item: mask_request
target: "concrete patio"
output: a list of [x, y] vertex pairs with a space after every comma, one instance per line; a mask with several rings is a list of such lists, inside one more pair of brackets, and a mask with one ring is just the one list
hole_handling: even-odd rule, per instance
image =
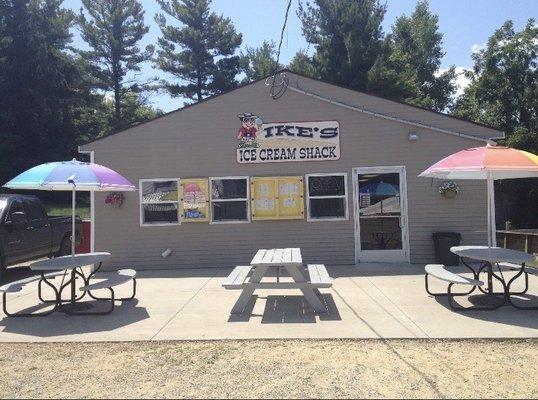
[[[509, 306], [492, 311], [457, 313], [449, 309], [445, 299], [434, 299], [424, 292], [423, 266], [403, 264], [361, 264], [357, 266], [328, 266], [329, 273], [334, 279], [333, 288], [321, 290], [330, 313], [323, 315], [313, 315], [298, 291], [259, 291], [252, 299], [244, 315], [230, 315], [230, 311], [240, 292], [221, 288], [221, 281], [231, 272], [231, 268], [143, 271], [139, 272], [137, 300], [120, 304], [112, 314], [105, 316], [68, 316], [59, 312], [43, 318], [8, 318], [0, 312], [0, 342], [76, 341], [189, 340], [272, 338], [513, 338], [538, 337], [538, 311], [521, 311]], [[30, 284], [21, 292], [10, 297], [9, 307], [13, 311], [31, 307], [37, 303], [37, 284]], [[538, 302], [538, 277], [531, 276], [529, 293], [525, 299]], [[28, 271], [20, 268], [8, 272], [8, 280]], [[444, 285], [436, 282], [432, 289], [442, 289]], [[514, 272], [507, 271], [504, 276], [511, 276]]]

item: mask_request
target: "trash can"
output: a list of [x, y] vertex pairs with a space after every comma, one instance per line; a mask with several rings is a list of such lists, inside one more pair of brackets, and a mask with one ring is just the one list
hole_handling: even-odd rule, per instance
[[436, 263], [443, 264], [446, 266], [453, 266], [459, 264], [459, 256], [449, 251], [451, 247], [460, 245], [461, 239], [461, 234], [456, 232], [434, 232], [433, 237]]

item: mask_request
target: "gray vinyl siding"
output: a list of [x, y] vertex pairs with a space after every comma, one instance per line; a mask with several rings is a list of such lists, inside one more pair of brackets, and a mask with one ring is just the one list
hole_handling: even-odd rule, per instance
[[[366, 115], [320, 101], [288, 90], [279, 100], [271, 100], [264, 82], [259, 82], [83, 146], [82, 151], [94, 150], [95, 161], [113, 168], [138, 185], [139, 179], [244, 176], [305, 175], [309, 173], [343, 172], [348, 174], [347, 186], [349, 217], [347, 221], [308, 222], [304, 220], [272, 221], [258, 221], [242, 224], [185, 224], [168, 226], [140, 226], [139, 193], [126, 192], [124, 206], [115, 209], [104, 206], [105, 193], [95, 193], [95, 251], [110, 251], [113, 255], [109, 265], [141, 268], [178, 268], [231, 266], [249, 261], [257, 248], [300, 247], [306, 262], [322, 262], [330, 265], [354, 263], [355, 250], [352, 167], [405, 165], [407, 176], [408, 206], [411, 262], [420, 263], [433, 261], [432, 231], [453, 230], [462, 233], [464, 243], [479, 243], [486, 239], [486, 188], [483, 182], [459, 182], [462, 191], [455, 199], [444, 199], [437, 192], [437, 183], [416, 176], [423, 170], [441, 158], [458, 150], [484, 144], [478, 141], [422, 129], [413, 129], [406, 125]], [[264, 122], [337, 120], [340, 124], [341, 160], [255, 164], [240, 164], [236, 163], [237, 132], [240, 125], [236, 114], [249, 111], [261, 116]], [[320, 85], [330, 89], [329, 97], [346, 96], [347, 90], [301, 78], [303, 85]], [[412, 107], [415, 120], [424, 119], [424, 111]], [[421, 135], [417, 142], [409, 142], [408, 135], [411, 130]], [[172, 254], [163, 260], [161, 253], [167, 248], [172, 248]], [[394, 103], [384, 101], [388, 110]], [[469, 132], [474, 124], [465, 127]]]

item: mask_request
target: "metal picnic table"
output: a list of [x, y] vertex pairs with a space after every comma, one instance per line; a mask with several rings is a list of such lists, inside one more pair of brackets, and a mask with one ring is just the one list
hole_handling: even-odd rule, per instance
[[41, 260], [31, 264], [30, 269], [41, 272], [41, 280], [45, 282], [50, 286], [52, 285], [46, 278], [46, 272], [61, 270], [70, 271], [70, 278], [60, 286], [58, 293], [60, 301], [63, 290], [70, 285], [70, 296], [69, 303], [62, 305], [62, 308], [71, 311], [76, 311], [76, 309], [85, 307], [81, 304], [76, 303], [81, 299], [76, 297], [76, 279], [77, 275], [81, 277], [86, 284], [88, 280], [81, 271], [78, 271], [77, 268], [95, 264], [99, 264], [99, 266], [112, 255], [107, 252], [96, 252], [92, 253], [86, 253], [73, 255], [69, 255], [50, 259]]
[[[309, 265], [309, 273], [303, 268], [302, 256], [299, 248], [279, 248], [277, 249], [261, 249], [257, 251], [249, 266], [238, 266], [222, 285], [228, 289], [242, 289], [242, 292], [232, 310], [232, 314], [242, 313], [250, 299], [256, 289], [300, 289], [307, 302], [311, 305], [315, 312], [328, 312], [321, 299], [321, 294], [317, 288], [331, 286], [330, 279], [323, 265]], [[284, 267], [294, 282], [261, 282], [269, 270], [275, 268]], [[247, 278], [252, 269], [254, 271], [247, 282]]]
[[[525, 309], [538, 309], [538, 307], [534, 307], [520, 306], [513, 303], [510, 297], [512, 295], [523, 294], [527, 292], [528, 288], [528, 274], [525, 270], [525, 263], [532, 262], [535, 258], [533, 255], [523, 252], [515, 250], [497, 247], [481, 246], [455, 246], [449, 250], [459, 256], [463, 264], [473, 271], [475, 275], [475, 279], [479, 279], [479, 275], [485, 268], [487, 273], [487, 286], [485, 290], [479, 287], [480, 290], [489, 295], [495, 295], [493, 287], [493, 278], [502, 284], [503, 289], [503, 293], [496, 293], [504, 295], [505, 300], [501, 305], [508, 302], [516, 308]], [[518, 265], [517, 273], [506, 283], [502, 271], [500, 267], [500, 263], [508, 263]], [[525, 290], [518, 292], [514, 292], [510, 290], [511, 286], [523, 273], [525, 276]], [[470, 265], [465, 262], [465, 258], [484, 262], [476, 272]], [[493, 265], [496, 265], [500, 275], [494, 272]]]

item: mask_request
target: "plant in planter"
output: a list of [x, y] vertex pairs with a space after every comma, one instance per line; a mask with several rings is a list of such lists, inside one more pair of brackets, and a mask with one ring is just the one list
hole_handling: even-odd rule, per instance
[[122, 193], [116, 192], [112, 192], [107, 195], [105, 199], [105, 204], [114, 208], [117, 208], [121, 206], [124, 200], [124, 197]]
[[443, 197], [448, 198], [453, 198], [458, 194], [459, 190], [459, 186], [453, 181], [445, 181], [439, 186], [438, 191]]

